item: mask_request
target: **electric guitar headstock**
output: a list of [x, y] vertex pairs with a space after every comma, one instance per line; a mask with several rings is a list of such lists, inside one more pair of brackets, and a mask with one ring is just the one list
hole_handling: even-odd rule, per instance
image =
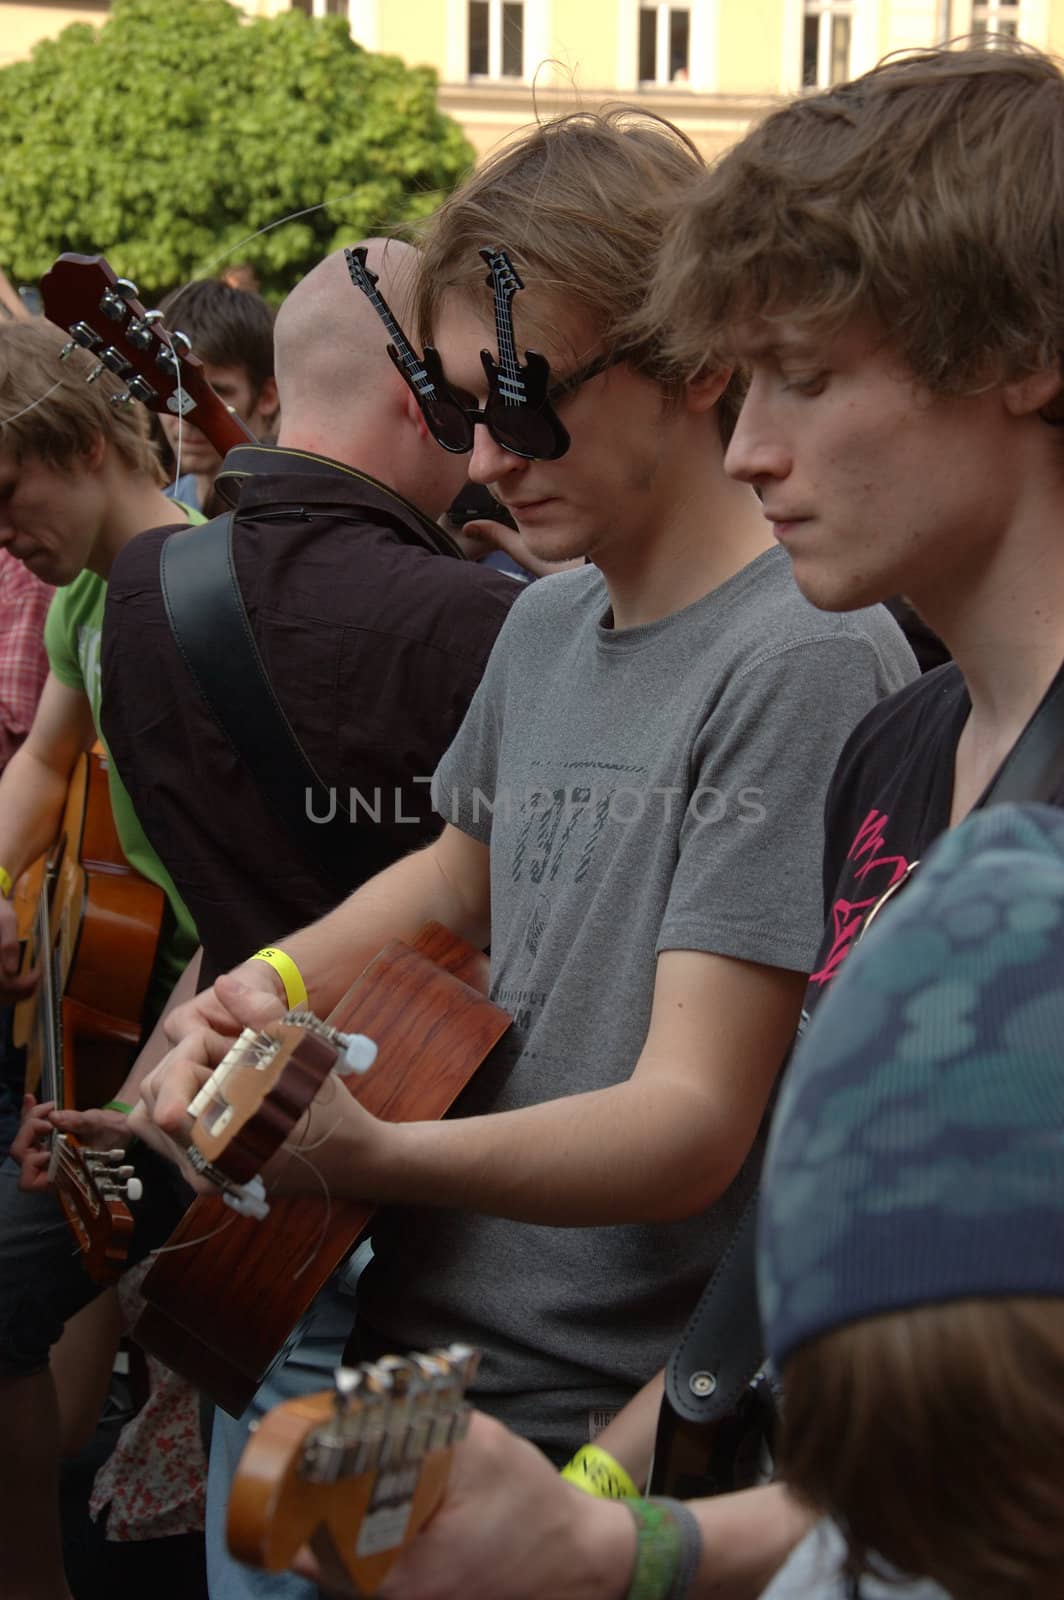
[[499, 358], [497, 363], [488, 351], [481, 351], [481, 361], [490, 384], [496, 386], [502, 401], [509, 405], [520, 405], [535, 410], [544, 404], [548, 396], [550, 368], [546, 358], [533, 351], [526, 351], [524, 365], [518, 359], [512, 315], [512, 303], [516, 293], [525, 286], [504, 249], [484, 247], [479, 252], [489, 267], [487, 282], [493, 291], [494, 314]]
[[187, 1108], [193, 1120], [187, 1156], [194, 1168], [222, 1188], [224, 1197], [238, 1212], [261, 1217], [268, 1211], [259, 1171], [281, 1145], [331, 1074], [341, 1076], [368, 1071], [377, 1054], [376, 1045], [362, 1034], [345, 1034], [306, 1011], [292, 1011], [259, 1029], [245, 1029]]
[[268, 1571], [285, 1571], [302, 1545], [310, 1545], [327, 1579], [346, 1579], [363, 1595], [374, 1594], [402, 1550], [441, 1503], [454, 1446], [467, 1432], [469, 1409], [463, 1395], [476, 1370], [480, 1354], [468, 1346], [454, 1345], [421, 1356], [393, 1357], [336, 1372], [334, 1391], [304, 1396], [284, 1403], [263, 1417], [245, 1449], [234, 1477], [229, 1505], [227, 1535], [230, 1550], [239, 1560]]
[[123, 1148], [102, 1152], [83, 1147], [73, 1136], [56, 1132], [52, 1137], [49, 1176], [81, 1250], [85, 1268], [94, 1281], [103, 1284], [115, 1283], [125, 1268], [134, 1221], [126, 1201], [139, 1201], [144, 1191]]
[[98, 359], [87, 380], [92, 383], [106, 368], [127, 385], [119, 401], [139, 401], [156, 414], [180, 416], [197, 426], [221, 455], [238, 445], [256, 442], [250, 431], [211, 388], [185, 334], [165, 329], [160, 312], [146, 310], [139, 300], [137, 286], [131, 280], [118, 277], [104, 257], [67, 253], [60, 255], [39, 283], [45, 317], [71, 335], [65, 354], [81, 345]]

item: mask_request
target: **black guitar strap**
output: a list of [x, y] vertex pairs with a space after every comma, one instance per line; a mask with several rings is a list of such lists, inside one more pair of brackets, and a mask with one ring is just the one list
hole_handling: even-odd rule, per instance
[[729, 1243], [667, 1363], [665, 1382], [666, 1399], [676, 1415], [692, 1423], [710, 1424], [732, 1412], [763, 1361], [755, 1279], [757, 1194], [749, 1202]]
[[[689, 1421], [710, 1424], [729, 1414], [764, 1361], [756, 1294], [756, 1219], [757, 1195], [750, 1201], [725, 1254], [718, 1265], [666, 1366], [665, 1398], [677, 1415]], [[978, 808], [1008, 802], [1045, 803], [1064, 790], [1064, 665], [1058, 671], [1020, 737], [978, 803]]]
[[[320, 871], [336, 876], [338, 847], [350, 848], [350, 820], [340, 806], [333, 808], [329, 794], [301, 746], [273, 690], [257, 649], [235, 572], [232, 547], [234, 512], [167, 537], [161, 549], [160, 580], [169, 624], [179, 652], [219, 728], [253, 776], [263, 796], [289, 836]], [[316, 823], [311, 815], [331, 820]]]

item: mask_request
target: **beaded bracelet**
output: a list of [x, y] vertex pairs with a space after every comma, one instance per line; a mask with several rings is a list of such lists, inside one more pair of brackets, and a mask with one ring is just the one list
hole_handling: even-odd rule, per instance
[[9, 872], [4, 867], [0, 866], [0, 894], [5, 898], [10, 898], [13, 886], [13, 881]]
[[657, 1497], [653, 1499], [628, 1498], [624, 1502], [631, 1511], [636, 1524], [637, 1548], [635, 1564], [625, 1600], [687, 1600], [698, 1566], [701, 1550], [701, 1531], [695, 1517], [686, 1506], [673, 1500]]

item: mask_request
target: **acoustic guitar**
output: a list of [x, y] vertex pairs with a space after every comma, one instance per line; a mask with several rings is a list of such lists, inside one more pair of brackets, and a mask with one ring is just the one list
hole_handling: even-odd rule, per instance
[[44, 316], [71, 335], [65, 354], [79, 346], [90, 351], [98, 361], [86, 379], [90, 382], [106, 368], [127, 385], [119, 400], [138, 401], [154, 413], [184, 417], [204, 433], [221, 455], [234, 446], [257, 442], [245, 423], [211, 388], [185, 334], [166, 330], [160, 312], [146, 310], [139, 299], [136, 283], [116, 275], [105, 257], [63, 253], [39, 282]]
[[430, 1353], [337, 1369], [334, 1390], [295, 1398], [270, 1411], [258, 1424], [238, 1464], [229, 1499], [227, 1533], [230, 1552], [244, 1563], [269, 1571], [286, 1570], [301, 1547], [308, 1544], [321, 1564], [325, 1581], [346, 1577], [361, 1595], [373, 1595], [403, 1548], [438, 1507], [443, 1495], [453, 1447], [467, 1431], [469, 1410], [462, 1396], [477, 1367], [478, 1351], [455, 1344]]
[[[215, 1196], [199, 1196], [149, 1270], [141, 1289], [147, 1303], [133, 1334], [142, 1345], [236, 1416], [246, 1407], [322, 1285], [357, 1244], [373, 1214], [373, 1205], [308, 1192], [269, 1197], [266, 1215], [237, 1215]], [[333, 1029], [370, 1038], [379, 1052], [371, 1070], [338, 1079], [340, 1092], [351, 1092], [370, 1113], [393, 1121], [434, 1120], [443, 1116], [510, 1024], [510, 1016], [486, 998], [488, 958], [438, 924], [428, 924], [411, 944], [396, 940], [379, 952], [326, 1019]], [[220, 1171], [224, 1159], [238, 1182], [259, 1161], [261, 1122], [253, 1128], [237, 1119], [234, 1152], [224, 1158], [219, 1145], [211, 1146], [209, 1161]], [[285, 1115], [289, 1128], [296, 1113], [291, 1105]]]
[[[26, 1090], [65, 1108], [89, 1109], [107, 1102], [124, 1078], [141, 1034], [141, 1022], [163, 917], [164, 895], [130, 866], [122, 851], [110, 806], [106, 756], [99, 747], [79, 757], [70, 780], [60, 832], [49, 854], [20, 877], [13, 898], [25, 937], [21, 971], [39, 970], [38, 985], [15, 1009], [13, 1041], [27, 1050]], [[137, 1197], [138, 1187], [123, 1153], [83, 1150], [72, 1136], [54, 1134], [51, 1171], [59, 1197], [94, 1279], [110, 1283], [121, 1272], [132, 1221], [125, 1199]], [[24, 925], [32, 903], [31, 926]]]

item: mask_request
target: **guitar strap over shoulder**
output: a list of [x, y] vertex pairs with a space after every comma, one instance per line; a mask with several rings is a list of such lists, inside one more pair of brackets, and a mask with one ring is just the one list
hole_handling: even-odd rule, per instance
[[[666, 1366], [665, 1398], [676, 1414], [689, 1422], [710, 1424], [729, 1414], [764, 1360], [756, 1290], [756, 1223], [757, 1195], [749, 1203], [734, 1234]], [[1064, 669], [1062, 665], [1004, 763], [978, 802], [977, 808], [1009, 802], [1047, 803], [1064, 791]]]
[[168, 537], [161, 548], [160, 571], [162, 593], [170, 628], [182, 658], [218, 726], [255, 779], [258, 788], [291, 839], [318, 868], [335, 877], [338, 845], [350, 846], [350, 822], [341, 808], [332, 806], [330, 796], [300, 744], [276, 696], [256, 645], [235, 571], [232, 544], [234, 513], [230, 512]]

